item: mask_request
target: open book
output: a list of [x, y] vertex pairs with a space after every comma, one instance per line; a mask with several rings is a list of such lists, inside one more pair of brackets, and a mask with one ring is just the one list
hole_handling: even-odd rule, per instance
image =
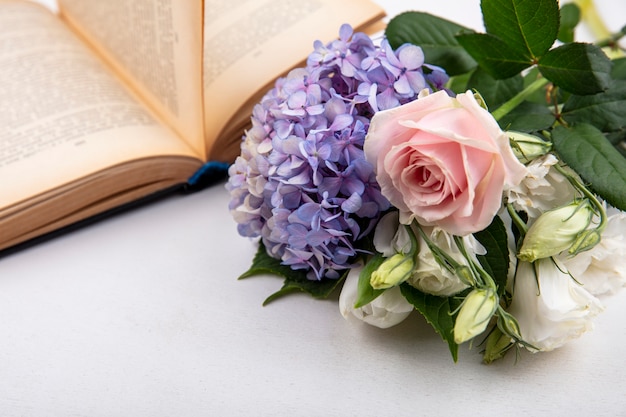
[[326, 42], [336, 37], [341, 23], [349, 23], [360, 31], [382, 19], [382, 8], [365, 0], [108, 0], [59, 0], [59, 14], [26, 0], [0, 0], [0, 249], [4, 249], [103, 212], [187, 182], [212, 160], [227, 164], [239, 153], [239, 144], [253, 106], [281, 74], [302, 63], [317, 38]]

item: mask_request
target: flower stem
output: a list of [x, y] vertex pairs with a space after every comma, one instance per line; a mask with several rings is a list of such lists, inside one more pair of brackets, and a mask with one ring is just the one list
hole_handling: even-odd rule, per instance
[[522, 240], [528, 231], [528, 227], [524, 220], [520, 217], [511, 203], [507, 203], [506, 206], [508, 212], [513, 222], [517, 228], [520, 233]]
[[473, 258], [469, 256], [467, 250], [461, 237], [455, 235], [454, 240], [458, 249], [466, 260], [468, 264], [470, 269], [474, 275], [481, 280], [476, 279], [477, 283], [483, 284], [476, 287], [480, 288], [489, 288], [497, 292], [497, 286], [492, 276], [487, 272], [483, 269], [481, 265], [475, 262]]
[[504, 116], [510, 112], [516, 107], [526, 100], [526, 98], [542, 88], [550, 82], [546, 78], [540, 77], [533, 82], [524, 89], [517, 94], [492, 112], [492, 116], [497, 120], [499, 120]]

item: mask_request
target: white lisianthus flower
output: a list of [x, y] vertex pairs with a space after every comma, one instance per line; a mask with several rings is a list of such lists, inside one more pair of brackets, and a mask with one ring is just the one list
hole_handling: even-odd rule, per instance
[[[439, 296], [451, 296], [467, 288], [467, 284], [460, 280], [458, 276], [444, 268], [440, 265], [427, 245], [420, 235], [419, 240], [420, 247], [417, 257], [416, 269], [413, 274], [406, 282], [423, 292]], [[439, 228], [435, 227], [424, 227], [423, 230], [429, 236], [431, 241], [457, 261], [460, 265], [467, 265], [467, 261], [457, 247], [454, 241], [453, 236]], [[482, 255], [487, 252], [482, 245], [471, 235], [467, 235], [462, 238], [468, 253], [476, 255]]]
[[587, 291], [570, 276], [565, 267], [557, 260], [549, 258], [538, 260], [533, 264], [526, 262], [519, 262], [514, 285], [513, 301], [508, 311], [517, 319], [523, 340], [541, 351], [549, 351], [555, 349], [580, 336], [593, 328], [592, 318], [602, 311], [603, 307], [599, 300]]
[[339, 299], [339, 306], [341, 314], [345, 318], [354, 317], [376, 327], [383, 328], [388, 328], [398, 324], [408, 317], [414, 308], [402, 295], [399, 287], [393, 287], [386, 290], [374, 300], [368, 304], [359, 308], [354, 308], [358, 295], [358, 285], [359, 277], [362, 267], [355, 267], [350, 270], [342, 288]]
[[615, 209], [607, 210], [608, 220], [607, 227], [603, 233], [600, 242], [590, 250], [582, 252], [573, 257], [564, 255], [560, 258], [572, 275], [583, 285], [586, 290], [595, 295], [611, 294], [626, 286], [626, 268], [624, 268], [624, 260], [626, 256], [626, 213]]
[[562, 205], [566, 204], [574, 199], [575, 195], [575, 190], [565, 177], [552, 167], [558, 163], [558, 159], [552, 154], [547, 154], [534, 160], [527, 165], [528, 173], [526, 177], [517, 185], [505, 191], [506, 197], [516, 210], [526, 212], [531, 219], [537, 218], [541, 213]]
[[399, 211], [392, 211], [382, 217], [376, 226], [373, 243], [377, 251], [387, 258], [399, 253], [406, 254], [411, 250], [411, 240], [405, 227], [399, 223]]

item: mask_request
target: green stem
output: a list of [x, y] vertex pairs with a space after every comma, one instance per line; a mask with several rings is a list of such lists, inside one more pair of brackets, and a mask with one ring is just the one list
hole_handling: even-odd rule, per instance
[[415, 227], [433, 255], [438, 264], [453, 274], [461, 265], [457, 261], [444, 251], [439, 248], [435, 243], [431, 241], [430, 237], [424, 232], [422, 228], [417, 221], [414, 221], [414, 225]]
[[528, 86], [506, 102], [504, 103], [494, 111], [492, 112], [492, 116], [497, 120], [499, 120], [523, 102], [531, 95], [542, 88], [550, 82], [546, 78], [540, 77]]
[[527, 225], [517, 213], [511, 203], [507, 203], [506, 206], [508, 212], [513, 222], [516, 226], [521, 235], [522, 239], [526, 234], [528, 230], [528, 226]]
[[473, 258], [468, 253], [463, 241], [461, 237], [455, 235], [454, 240], [458, 249], [466, 260], [470, 269], [475, 276], [480, 278], [482, 283], [485, 287], [493, 289], [497, 294], [497, 286], [495, 283], [495, 281], [488, 272], [484, 270], [480, 264], [475, 262]]

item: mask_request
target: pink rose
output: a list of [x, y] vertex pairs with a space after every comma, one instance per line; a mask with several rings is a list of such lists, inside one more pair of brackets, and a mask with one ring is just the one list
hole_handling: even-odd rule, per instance
[[515, 157], [510, 147], [508, 138], [488, 111], [479, 105], [472, 93], [468, 91], [453, 98], [444, 91], [429, 94], [425, 89], [416, 100], [399, 107], [377, 113], [373, 116], [364, 145], [365, 157], [373, 165], [383, 194], [400, 212], [400, 223], [409, 224], [415, 219], [422, 225], [439, 227], [449, 233], [463, 236], [486, 228], [500, 208], [504, 189], [518, 184], [526, 176], [526, 169]]

